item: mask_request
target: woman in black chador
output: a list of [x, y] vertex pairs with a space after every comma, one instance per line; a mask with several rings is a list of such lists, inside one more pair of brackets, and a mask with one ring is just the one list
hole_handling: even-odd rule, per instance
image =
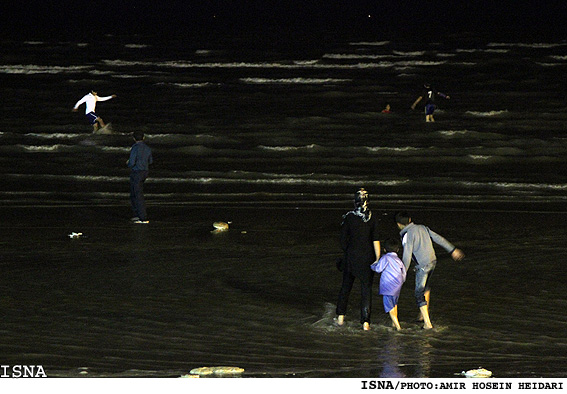
[[349, 295], [353, 286], [355, 279], [359, 280], [361, 287], [361, 322], [364, 330], [370, 330], [370, 321], [372, 297], [371, 289], [374, 273], [369, 266], [380, 257], [380, 245], [377, 226], [377, 221], [368, 207], [368, 194], [363, 188], [355, 193], [354, 204], [354, 210], [347, 212], [343, 217], [343, 221], [341, 225], [341, 246], [344, 252], [344, 259], [341, 267], [343, 272], [343, 280], [337, 303], [337, 323], [343, 326]]

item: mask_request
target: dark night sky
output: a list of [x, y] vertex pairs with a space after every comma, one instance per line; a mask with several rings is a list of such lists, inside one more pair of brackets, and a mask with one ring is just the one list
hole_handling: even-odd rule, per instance
[[2, 24], [0, 28], [4, 37], [19, 38], [89, 39], [105, 34], [157, 34], [181, 38], [195, 34], [217, 38], [234, 35], [259, 34], [280, 39], [315, 39], [332, 36], [372, 36], [378, 39], [393, 39], [397, 38], [434, 41], [439, 37], [470, 32], [495, 39], [526, 39], [532, 41], [552, 40], [559, 41], [566, 39], [567, 1], [544, 0], [538, 1], [479, 0], [475, 1], [453, 0], [410, 1], [406, 0], [363, 1], [351, 0], [158, 0], [91, 0], [42, 0], [4, 0], [0, 6]]

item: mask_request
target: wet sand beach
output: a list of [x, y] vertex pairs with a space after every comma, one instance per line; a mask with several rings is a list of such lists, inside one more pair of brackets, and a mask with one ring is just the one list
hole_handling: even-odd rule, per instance
[[[3, 325], [0, 355], [5, 364], [42, 364], [49, 376], [176, 377], [202, 366], [227, 365], [245, 368], [244, 377], [454, 377], [462, 371], [481, 366], [493, 371], [495, 377], [565, 377], [565, 305], [562, 260], [567, 248], [563, 243], [565, 214], [552, 209], [540, 211], [494, 207], [410, 207], [416, 219], [447, 237], [467, 253], [465, 261], [456, 263], [441, 251], [433, 284], [431, 314], [435, 329], [426, 333], [414, 319], [418, 312], [413, 299], [413, 273], [409, 274], [400, 299], [400, 321], [404, 330], [397, 334], [390, 326], [375, 285], [371, 332], [360, 330], [357, 283], [351, 297], [346, 327], [337, 327], [332, 319], [341, 278], [334, 261], [339, 254], [338, 229], [342, 214], [351, 208], [348, 203], [331, 206], [271, 207], [155, 205], [149, 204], [150, 225], [129, 224], [127, 206], [57, 206], [1, 208], [2, 270], [0, 302]], [[373, 213], [379, 216], [385, 237], [396, 233], [391, 218], [396, 204], [372, 204]], [[231, 221], [229, 231], [213, 234], [213, 221]], [[70, 232], [83, 232], [79, 238], [70, 239]]]

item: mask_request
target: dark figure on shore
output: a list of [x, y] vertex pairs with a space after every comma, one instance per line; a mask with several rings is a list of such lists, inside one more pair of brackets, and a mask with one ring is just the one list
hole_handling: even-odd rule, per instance
[[130, 177], [130, 195], [131, 203], [134, 214], [133, 221], [138, 224], [143, 224], [148, 223], [146, 211], [145, 201], [143, 193], [143, 186], [149, 172], [149, 166], [153, 161], [152, 152], [149, 146], [146, 145], [144, 141], [145, 136], [143, 132], [138, 131], [133, 133], [135, 144], [131, 147], [130, 156], [127, 165], [131, 170]]
[[372, 298], [372, 285], [374, 274], [370, 267], [380, 256], [380, 246], [377, 222], [368, 206], [368, 194], [363, 188], [355, 193], [354, 204], [354, 210], [348, 212], [343, 217], [340, 240], [344, 254], [343, 277], [342, 286], [339, 294], [336, 311], [337, 315], [337, 324], [343, 325], [349, 296], [356, 278], [360, 281], [361, 288], [361, 322], [364, 330], [370, 330], [370, 322]]
[[408, 271], [412, 260], [415, 261], [415, 269], [416, 273], [415, 286], [415, 295], [416, 301], [421, 313], [420, 320], [424, 320], [424, 329], [429, 329], [433, 328], [430, 319], [429, 311], [430, 297], [430, 282], [431, 276], [436, 266], [437, 260], [433, 245], [434, 242], [446, 250], [456, 262], [464, 258], [464, 253], [440, 235], [434, 232], [424, 225], [414, 224], [411, 218], [407, 212], [399, 212], [394, 216], [402, 238], [403, 254], [402, 261]]

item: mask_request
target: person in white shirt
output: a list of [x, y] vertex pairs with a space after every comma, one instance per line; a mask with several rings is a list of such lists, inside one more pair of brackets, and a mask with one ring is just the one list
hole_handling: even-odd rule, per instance
[[104, 121], [95, 113], [96, 103], [99, 101], [106, 101], [118, 96], [115, 95], [103, 97], [99, 97], [95, 91], [91, 91], [76, 103], [73, 109], [74, 113], [78, 111], [78, 107], [84, 103], [86, 106], [85, 113], [90, 123], [93, 127], [93, 132], [95, 132], [101, 128], [105, 127]]

